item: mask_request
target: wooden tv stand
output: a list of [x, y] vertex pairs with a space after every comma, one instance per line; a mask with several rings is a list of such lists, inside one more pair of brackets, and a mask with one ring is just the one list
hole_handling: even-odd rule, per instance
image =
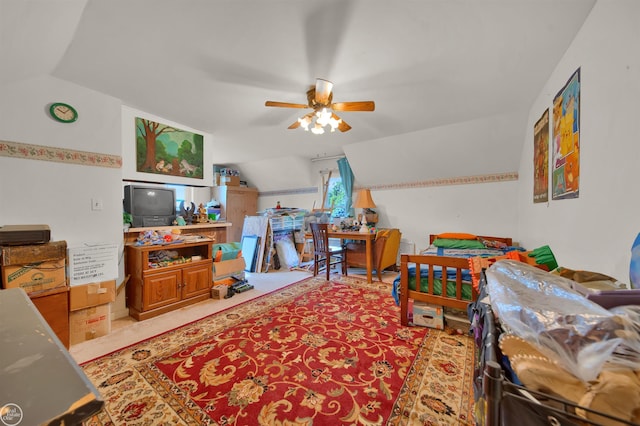
[[[129, 309], [129, 315], [138, 320], [143, 320], [210, 298], [210, 290], [212, 283], [212, 239], [204, 239], [195, 242], [140, 246], [130, 244], [126, 246], [126, 268], [130, 278], [127, 287], [127, 305]], [[150, 255], [164, 250], [173, 254], [174, 260], [165, 262], [150, 262]]]

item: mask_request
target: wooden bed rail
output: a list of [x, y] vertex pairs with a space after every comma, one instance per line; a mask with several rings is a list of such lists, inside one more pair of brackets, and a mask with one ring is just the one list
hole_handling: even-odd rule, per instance
[[[468, 259], [464, 258], [424, 255], [414, 255], [402, 254], [400, 266], [400, 297], [401, 324], [405, 326], [409, 325], [408, 316], [409, 299], [461, 310], [466, 310], [468, 304], [477, 298], [476, 290], [472, 289], [471, 301], [462, 299], [463, 271], [469, 269]], [[448, 281], [455, 281], [456, 291], [455, 297], [447, 297], [447, 286], [445, 280], [441, 280], [442, 295], [434, 294], [434, 270], [433, 266], [438, 266], [442, 268], [442, 277], [447, 277], [451, 269], [455, 270], [455, 280], [452, 276]], [[421, 270], [428, 270], [428, 292], [419, 291]], [[409, 268], [414, 263], [416, 268], [415, 274], [416, 290], [409, 290]]]

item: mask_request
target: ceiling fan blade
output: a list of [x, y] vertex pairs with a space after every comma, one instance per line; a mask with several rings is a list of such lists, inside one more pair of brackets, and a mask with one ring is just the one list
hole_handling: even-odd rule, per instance
[[288, 103], [284, 102], [269, 101], [265, 101], [265, 106], [269, 107], [273, 107], [294, 108], [308, 108], [309, 106], [305, 104]]
[[301, 122], [297, 121], [293, 123], [287, 128], [290, 129], [295, 129], [299, 127], [300, 127], [300, 123]]
[[312, 118], [315, 113], [315, 111], [313, 111], [306, 114], [288, 127], [288, 129], [295, 129], [301, 126], [302, 125], [301, 120], [308, 119], [309, 124], [310, 123]]
[[324, 105], [328, 105], [333, 85], [333, 83], [327, 80], [322, 79], [318, 78], [317, 80], [316, 78], [315, 99], [316, 103]]
[[342, 120], [338, 126], [338, 128], [341, 132], [345, 132], [350, 130], [352, 127], [343, 120]]
[[340, 102], [331, 104], [330, 108], [336, 111], [345, 111], [349, 112], [362, 111], [375, 111], [375, 105], [374, 101], [359, 101], [357, 102]]
[[345, 132], [351, 129], [351, 126], [348, 124], [337, 115], [334, 113], [332, 113], [332, 118], [335, 120], [340, 120], [339, 124], [338, 125], [338, 130], [342, 131], [340, 132]]

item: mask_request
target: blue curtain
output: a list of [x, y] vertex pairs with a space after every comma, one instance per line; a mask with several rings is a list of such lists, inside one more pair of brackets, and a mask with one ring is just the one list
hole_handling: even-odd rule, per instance
[[339, 171], [341, 180], [344, 187], [345, 192], [346, 196], [346, 201], [345, 206], [347, 215], [353, 217], [354, 213], [352, 206], [352, 196], [354, 176], [348, 161], [346, 157], [338, 160], [337, 161]]

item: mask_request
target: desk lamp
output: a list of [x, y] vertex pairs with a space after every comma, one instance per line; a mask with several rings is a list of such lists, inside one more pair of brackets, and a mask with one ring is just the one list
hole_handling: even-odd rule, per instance
[[353, 207], [362, 209], [362, 221], [361, 227], [359, 231], [361, 233], [368, 233], [369, 231], [367, 224], [365, 209], [371, 209], [377, 207], [372, 199], [371, 194], [369, 189], [360, 189], [357, 194]]

